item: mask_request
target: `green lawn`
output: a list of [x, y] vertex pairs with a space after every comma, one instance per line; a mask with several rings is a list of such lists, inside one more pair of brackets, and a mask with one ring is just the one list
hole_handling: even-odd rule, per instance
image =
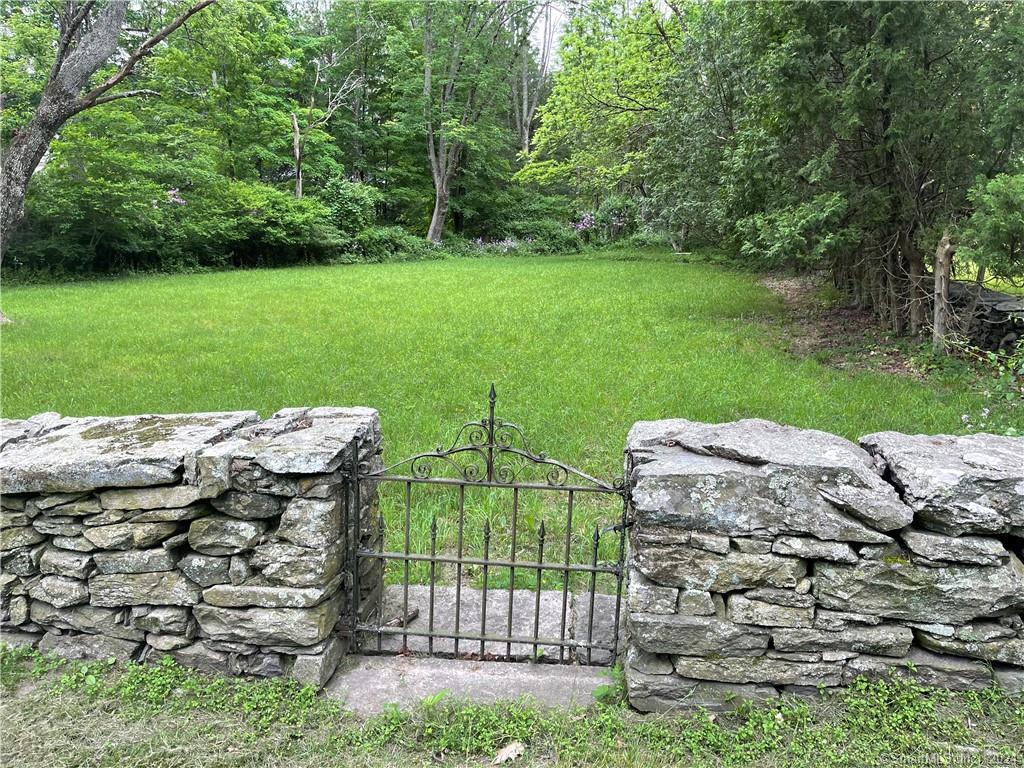
[[961, 428], [960, 415], [984, 404], [971, 393], [880, 374], [842, 372], [785, 354], [781, 302], [750, 276], [703, 264], [683, 264], [664, 259], [624, 260], [606, 257], [467, 259], [402, 264], [317, 267], [126, 279], [118, 281], [11, 288], [3, 292], [2, 307], [16, 322], [2, 330], [2, 415], [21, 418], [48, 409], [71, 415], [254, 409], [266, 415], [283, 406], [312, 404], [367, 405], [381, 409], [389, 459], [437, 445], [465, 421], [485, 414], [487, 386], [493, 381], [499, 390], [499, 415], [523, 425], [535, 447], [604, 477], [620, 472], [622, 446], [634, 420], [679, 417], [715, 422], [755, 416], [855, 437], [871, 431], [950, 432]]

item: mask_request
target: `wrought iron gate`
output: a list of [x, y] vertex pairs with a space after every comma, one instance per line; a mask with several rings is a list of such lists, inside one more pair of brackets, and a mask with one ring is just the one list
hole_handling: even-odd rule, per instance
[[[617, 655], [628, 501], [622, 481], [607, 483], [531, 449], [520, 426], [495, 418], [496, 391], [490, 386], [487, 418], [463, 424], [449, 447], [414, 455], [378, 470], [364, 463], [354, 468], [355, 508], [358, 519], [360, 486], [372, 485], [383, 495], [389, 485], [401, 493], [389, 511], [380, 506], [372, 535], [353, 546], [353, 644], [361, 653], [414, 653], [472, 659], [555, 661], [563, 663], [611, 663]], [[382, 579], [382, 584], [361, 601], [360, 579]], [[581, 517], [596, 525], [580, 532]], [[553, 500], [557, 500], [557, 515], [549, 518]], [[530, 532], [536, 536], [528, 545], [522, 537]], [[356, 518], [355, 531], [365, 529]], [[483, 513], [483, 525], [473, 518]], [[503, 511], [492, 515], [496, 503]]]

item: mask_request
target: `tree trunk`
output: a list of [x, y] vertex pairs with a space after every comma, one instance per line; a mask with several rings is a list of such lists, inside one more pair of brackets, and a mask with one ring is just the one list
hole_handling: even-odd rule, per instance
[[435, 185], [435, 202], [431, 220], [427, 235], [428, 240], [435, 243], [440, 243], [443, 237], [443, 233], [447, 217], [450, 195], [447, 185], [442, 183], [441, 185]]
[[910, 294], [910, 318], [910, 333], [915, 336], [921, 332], [925, 323], [925, 292], [923, 284], [925, 266], [920, 251], [914, 246], [910, 237], [904, 233], [901, 237], [901, 249], [906, 255], [909, 264]]
[[934, 274], [934, 312], [932, 342], [933, 351], [937, 354], [945, 354], [947, 350], [946, 345], [946, 339], [948, 315], [948, 290], [952, 257], [956, 250], [951, 244], [947, 233], [940, 241], [936, 251]]
[[25, 128], [16, 131], [3, 153], [0, 170], [0, 199], [3, 203], [0, 213], [0, 253], [6, 252], [11, 236], [23, 217], [26, 192], [31, 178], [63, 120], [57, 105], [41, 103], [36, 114]]
[[293, 157], [296, 177], [295, 181], [294, 198], [302, 198], [303, 190], [302, 168], [303, 150], [302, 136], [296, 115], [293, 111], [291, 115], [291, 119], [293, 135]]

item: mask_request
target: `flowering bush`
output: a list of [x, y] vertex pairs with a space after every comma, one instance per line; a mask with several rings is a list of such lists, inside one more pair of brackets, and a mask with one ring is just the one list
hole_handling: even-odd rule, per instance
[[588, 233], [595, 228], [597, 223], [595, 215], [589, 212], [584, 214], [581, 218], [572, 224], [572, 227], [579, 233], [583, 234]]

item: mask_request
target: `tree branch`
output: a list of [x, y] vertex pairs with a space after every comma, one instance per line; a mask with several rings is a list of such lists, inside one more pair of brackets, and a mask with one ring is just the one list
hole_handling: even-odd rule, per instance
[[218, 1], [216, 0], [202, 0], [192, 6], [174, 20], [144, 42], [134, 51], [116, 73], [81, 98], [78, 111], [88, 108], [96, 104], [101, 96], [129, 76], [137, 63], [151, 52], [153, 48], [186, 22], [190, 17]]

